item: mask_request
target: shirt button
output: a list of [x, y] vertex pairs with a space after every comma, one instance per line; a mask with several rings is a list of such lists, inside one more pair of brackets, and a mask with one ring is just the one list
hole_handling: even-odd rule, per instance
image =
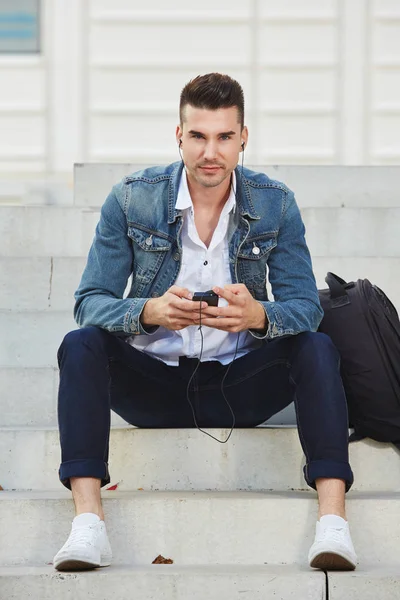
[[209, 265], [208, 264], [208, 262], [206, 259], [203, 264], [205, 266]]

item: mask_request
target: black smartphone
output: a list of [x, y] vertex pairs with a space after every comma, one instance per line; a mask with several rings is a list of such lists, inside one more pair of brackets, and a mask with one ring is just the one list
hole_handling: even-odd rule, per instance
[[214, 292], [211, 290], [207, 290], [209, 291], [201, 292], [195, 292], [193, 295], [192, 300], [197, 302], [202, 301], [206, 302], [209, 306], [218, 306], [218, 295]]

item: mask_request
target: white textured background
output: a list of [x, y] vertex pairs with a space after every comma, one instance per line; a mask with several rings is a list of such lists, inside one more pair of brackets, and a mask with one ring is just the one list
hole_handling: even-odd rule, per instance
[[211, 71], [226, 72], [239, 80], [245, 90], [247, 123], [250, 128], [250, 141], [246, 157], [247, 164], [330, 164], [387, 165], [400, 163], [400, 0], [187, 0], [67, 0], [42, 0], [42, 55], [0, 55], [0, 176], [25, 173], [71, 173], [72, 162], [107, 162], [166, 163], [178, 158], [174, 138], [180, 89], [191, 77]]

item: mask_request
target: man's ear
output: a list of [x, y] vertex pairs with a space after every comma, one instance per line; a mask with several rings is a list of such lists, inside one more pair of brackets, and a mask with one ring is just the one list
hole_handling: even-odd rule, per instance
[[247, 146], [248, 142], [248, 130], [247, 126], [244, 126], [242, 131], [241, 134], [241, 151], [244, 151]]
[[180, 125], [177, 125], [176, 130], [176, 139], [178, 146], [181, 144], [179, 143], [182, 137], [183, 133], [182, 129]]

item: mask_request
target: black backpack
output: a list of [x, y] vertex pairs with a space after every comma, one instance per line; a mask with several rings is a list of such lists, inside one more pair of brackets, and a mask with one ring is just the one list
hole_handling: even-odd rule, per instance
[[400, 322], [396, 309], [382, 290], [365, 279], [348, 283], [332, 273], [328, 273], [325, 280], [330, 289], [319, 290], [319, 297], [325, 315], [318, 330], [330, 336], [341, 356], [341, 373], [347, 398], [350, 427], [354, 429], [350, 442], [368, 437], [381, 442], [393, 442], [400, 450]]

